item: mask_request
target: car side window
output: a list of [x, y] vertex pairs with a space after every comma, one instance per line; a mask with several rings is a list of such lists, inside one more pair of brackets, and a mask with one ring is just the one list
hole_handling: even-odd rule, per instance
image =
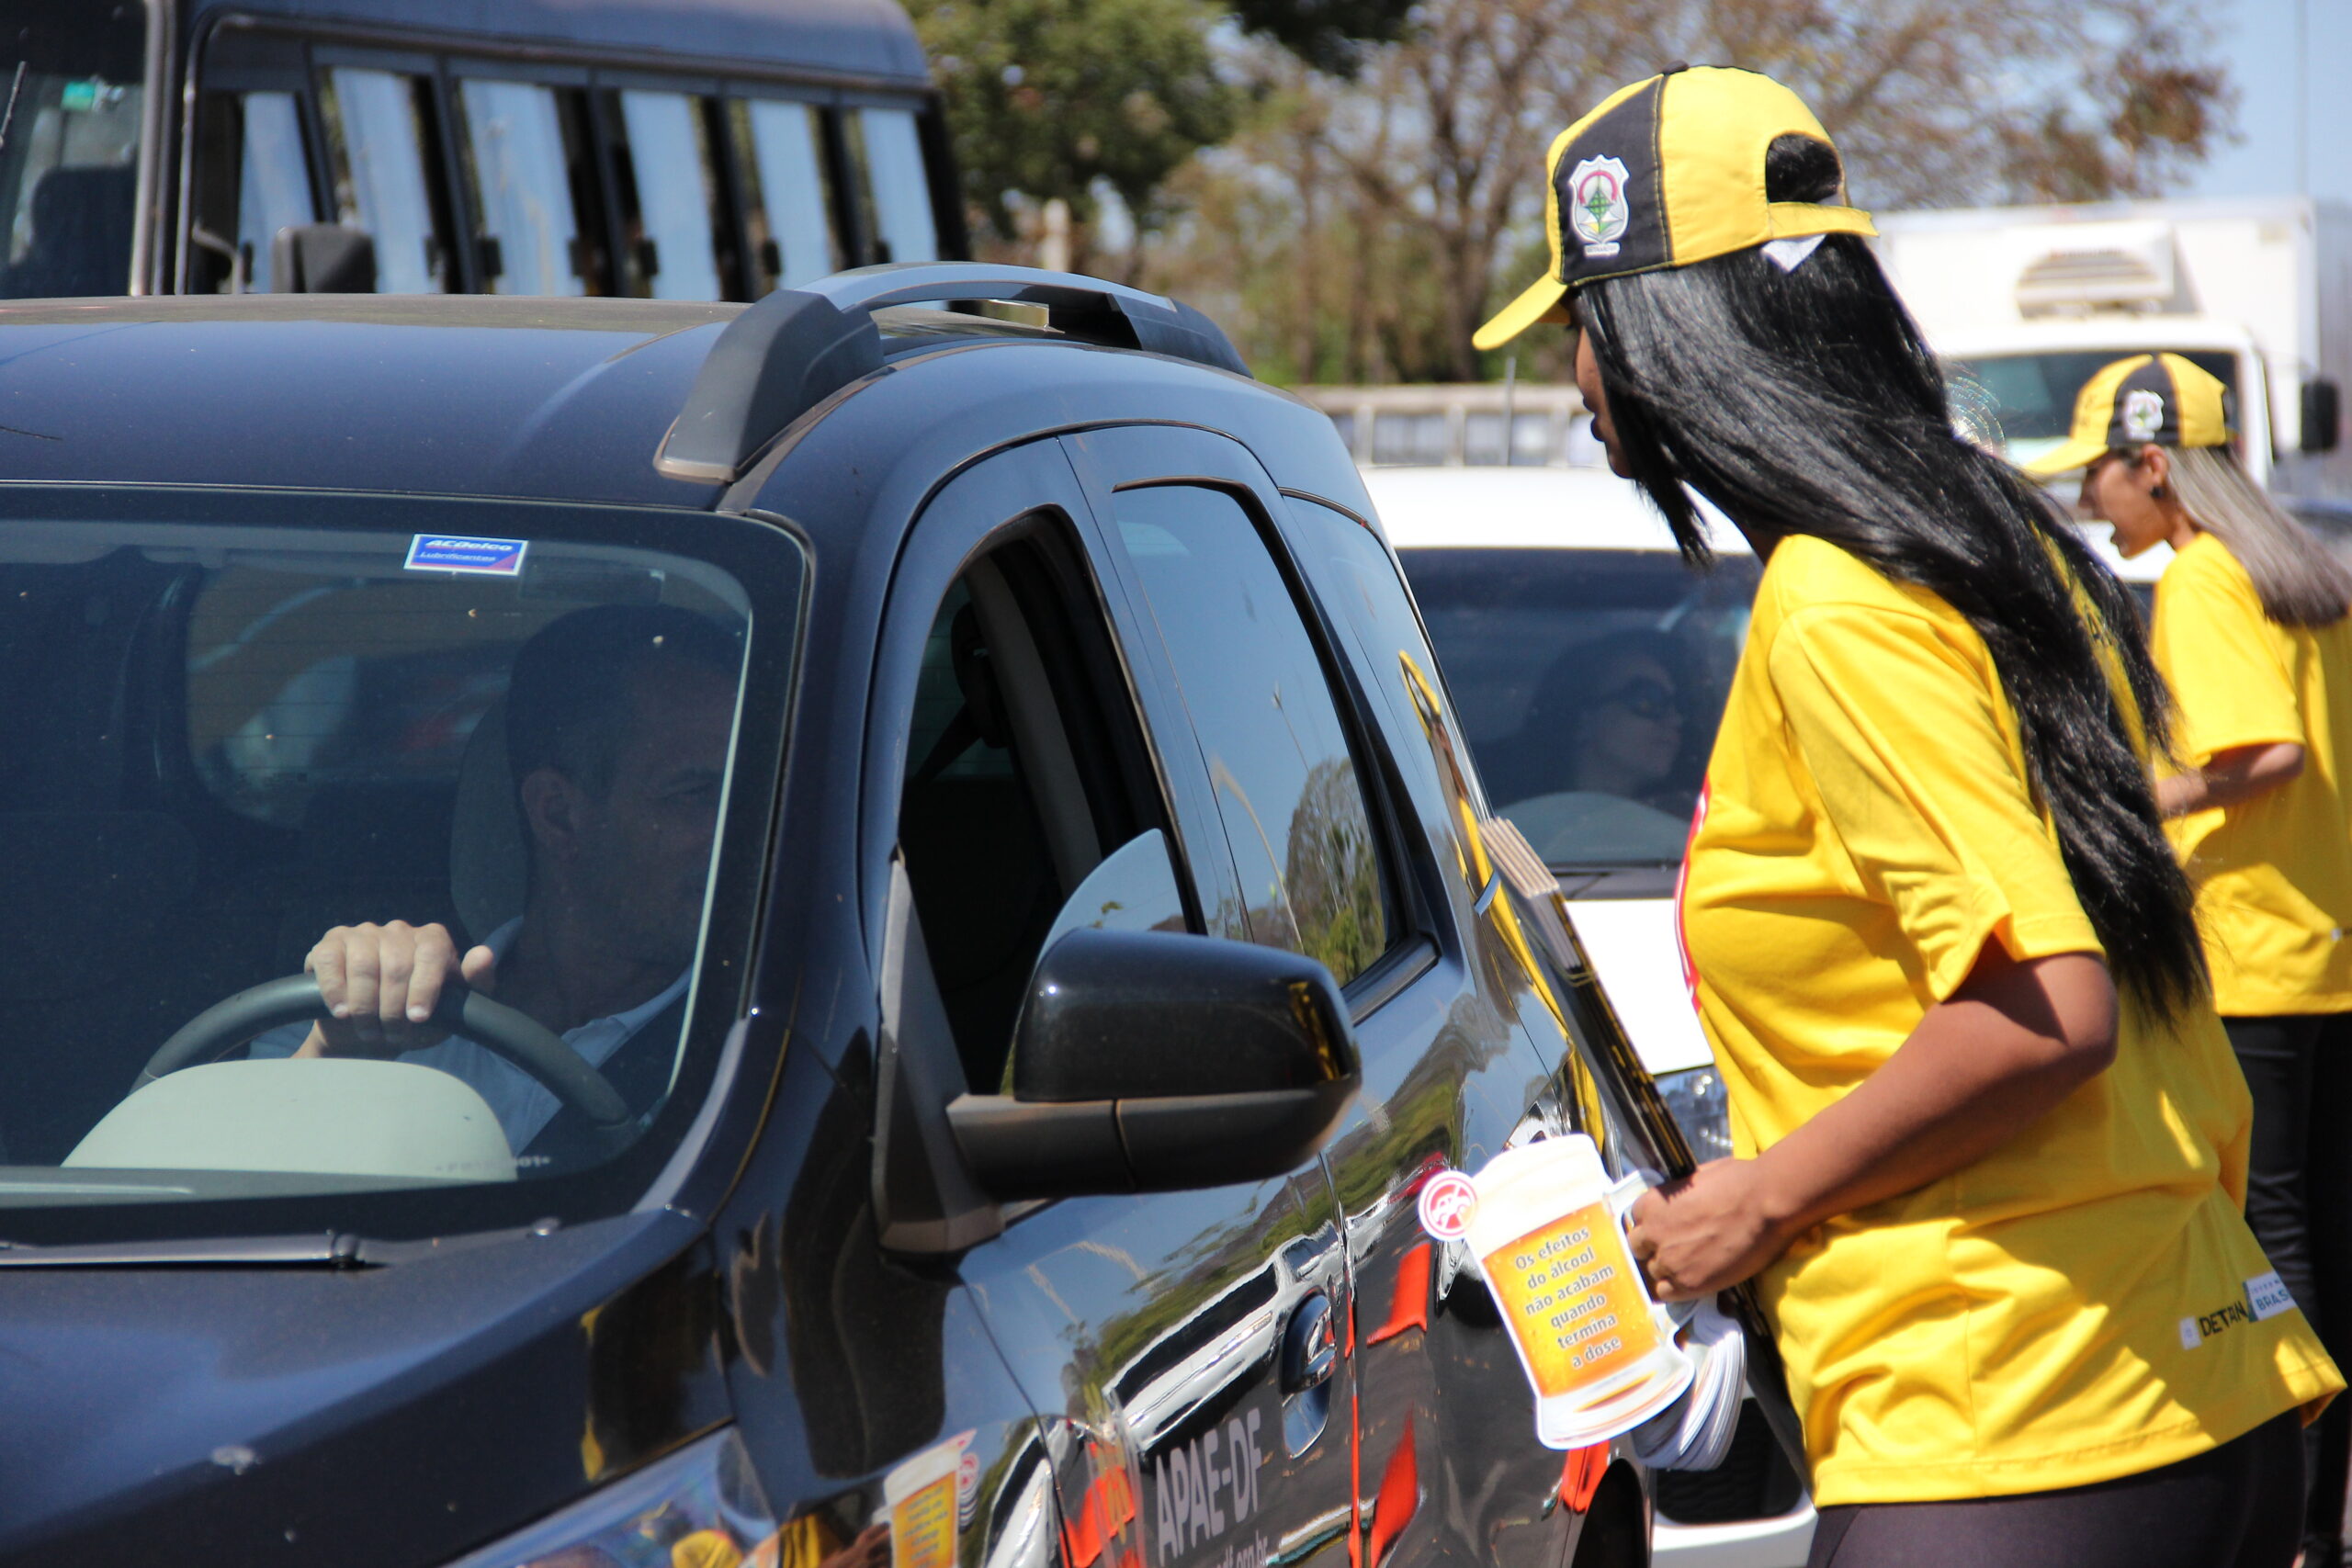
[[928, 177], [925, 171], [914, 114], [904, 108], [865, 107], [855, 116], [865, 171], [870, 185], [878, 262], [914, 262], [936, 260], [939, 253]]
[[578, 156], [553, 89], [533, 84], [472, 77], [462, 80], [458, 100], [466, 125], [461, 141], [475, 209], [481, 222], [481, 270], [487, 291], [501, 294], [576, 296], [593, 292], [573, 202], [571, 166]]
[[759, 292], [802, 285], [845, 265], [824, 152], [822, 112], [818, 106], [792, 99], [730, 100], [728, 120], [745, 188], [746, 217]]
[[367, 230], [376, 242], [379, 293], [439, 293], [448, 288], [448, 256], [436, 218], [427, 171], [427, 128], [432, 114], [425, 79], [380, 70], [338, 67], [325, 73], [322, 102], [339, 221]]
[[642, 297], [678, 299], [716, 299], [723, 297], [718, 239], [723, 219], [705, 99], [678, 92], [625, 89], [611, 94], [609, 117], [623, 131], [616, 155], [622, 170], [620, 196], [629, 245], [622, 258], [625, 292]]
[[930, 965], [970, 1087], [988, 1093], [1000, 1084], [1031, 975], [1049, 939], [1079, 924], [1103, 924], [1102, 905], [1120, 905], [1118, 924], [1188, 929], [1183, 909], [1153, 892], [1174, 879], [1149, 875], [1150, 840], [1163, 841], [1150, 800], [1136, 790], [1138, 734], [1120, 698], [1096, 684], [1109, 643], [1094, 612], [1076, 610], [1067, 552], [1035, 535], [1001, 545], [967, 566], [944, 596], [930, 627], [910, 719], [898, 835]]
[[243, 96], [242, 159], [240, 165], [237, 243], [247, 259], [247, 288], [254, 293], [273, 289], [272, 241], [280, 229], [313, 222], [316, 218], [297, 101], [291, 93], [254, 92]]
[[1379, 957], [1403, 923], [1392, 918], [1389, 887], [1358, 765], [1326, 671], [1288, 584], [1249, 512], [1227, 491], [1197, 485], [1171, 484], [1118, 491], [1113, 500], [1118, 533], [1163, 643], [1207, 769], [1226, 842], [1239, 874], [1244, 907], [1205, 910], [1210, 932], [1298, 952], [1321, 960], [1343, 986]]
[[1385, 704], [1394, 720], [1407, 734], [1435, 720], [1445, 729], [1459, 734], [1461, 724], [1438, 672], [1437, 660], [1398, 570], [1378, 536], [1367, 525], [1333, 506], [1299, 497], [1289, 498], [1305, 572], [1359, 658], [1362, 682]]

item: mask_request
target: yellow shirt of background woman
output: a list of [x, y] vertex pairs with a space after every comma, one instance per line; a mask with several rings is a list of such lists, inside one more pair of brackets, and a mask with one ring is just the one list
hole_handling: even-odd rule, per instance
[[2200, 765], [2231, 748], [2288, 742], [2305, 748], [2301, 774], [2247, 801], [2177, 818], [2167, 828], [2198, 891], [2198, 916], [2221, 1014], [2233, 1017], [2320, 1013], [2352, 1010], [2352, 832], [2342, 791], [2352, 784], [2352, 615], [2321, 628], [2284, 626], [2267, 617], [2250, 575], [2217, 537], [2201, 532], [2168, 565], [2156, 588], [2151, 651], [2179, 705], [2175, 750], [2184, 765]]

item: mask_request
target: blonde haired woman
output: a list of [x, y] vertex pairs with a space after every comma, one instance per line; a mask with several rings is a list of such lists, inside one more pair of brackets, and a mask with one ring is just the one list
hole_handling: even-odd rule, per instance
[[[2166, 543], [2177, 552], [2157, 587], [2151, 651], [2178, 702], [2175, 751], [2181, 770], [2157, 782], [2157, 801], [2192, 882], [2217, 1006], [2256, 1100], [2246, 1216], [2282, 1280], [2335, 1356], [2352, 1346], [2352, 831], [2343, 798], [2352, 770], [2352, 572], [2272, 502], [2238, 464], [2229, 445], [2226, 389], [2213, 377], [2177, 354], [2143, 354], [2108, 366], [2083, 389], [2068, 444], [2031, 467], [2044, 477], [2083, 466], [2082, 506], [2112, 525], [2118, 550], [2131, 558]], [[2352, 1411], [2339, 1406], [2307, 1432], [2306, 1563], [2339, 1562]]]

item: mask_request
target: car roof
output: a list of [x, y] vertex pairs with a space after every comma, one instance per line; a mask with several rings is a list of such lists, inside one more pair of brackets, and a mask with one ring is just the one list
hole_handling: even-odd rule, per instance
[[226, 12], [258, 20], [377, 26], [491, 41], [524, 40], [638, 51], [675, 60], [738, 60], [750, 68], [784, 65], [797, 71], [880, 79], [919, 89], [929, 86], [928, 65], [910, 20], [895, 0], [695, 0], [689, 14], [662, 0], [197, 0], [181, 9], [186, 36], [201, 39]]
[[[1363, 477], [1391, 543], [1401, 551], [1421, 548], [1522, 548], [1674, 551], [1675, 546], [1666, 523], [1633, 483], [1599, 469], [1541, 468], [1367, 468]], [[2082, 528], [2086, 544], [2125, 581], [2154, 582], [2172, 558], [2170, 547], [2162, 545], [2130, 561], [2115, 552], [2106, 526], [2095, 524]], [[1725, 555], [1750, 554], [1747, 542], [1721, 514], [1702, 502], [1714, 548]]]
[[441, 296], [262, 295], [0, 302], [0, 472], [16, 480], [267, 486], [708, 506], [715, 488], [659, 476], [651, 459], [723, 325], [744, 308], [736, 304]]

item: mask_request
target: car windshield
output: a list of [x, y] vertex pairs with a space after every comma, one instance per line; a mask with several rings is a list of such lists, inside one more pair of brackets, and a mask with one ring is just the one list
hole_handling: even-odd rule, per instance
[[147, 23], [146, 6], [112, 0], [11, 0], [5, 12], [6, 46], [0, 51], [0, 202], [8, 216], [5, 267], [0, 267], [0, 298], [67, 297], [123, 294], [130, 280], [137, 167], [144, 102], [142, 67]]
[[1746, 632], [1758, 569], [1751, 557], [1725, 556], [1710, 574], [1691, 573], [1671, 552], [1648, 550], [1418, 548], [1400, 552], [1491, 800], [1555, 868], [1672, 867], [1679, 862], [1705, 761]]
[[[413, 505], [407, 519], [465, 523], [457, 532], [422, 532], [352, 499], [334, 525], [260, 525], [251, 512], [298, 513], [310, 502], [210, 498], [190, 508], [213, 519], [0, 521], [0, 1210], [538, 1187], [540, 1202], [567, 1178], [644, 1161], [679, 1121], [707, 1029], [697, 1008], [726, 843], [763, 839], [766, 795], [729, 805], [763, 721], [743, 718], [747, 649], [791, 648], [798, 555], [764, 529], [760, 548], [790, 556], [791, 590], [748, 588], [713, 520], [579, 509], [554, 537], [548, 508]], [[464, 1011], [465, 1030], [320, 1019], [319, 985], [301, 977], [331, 940], [351, 979], [396, 955], [363, 945], [393, 922], [441, 930], [500, 1013]], [[258, 1000], [215, 1006], [276, 980]]]
[[[1954, 386], [1957, 403], [1992, 417], [2013, 458], [2024, 462], [2055, 446], [2069, 434], [2075, 400], [2083, 386], [2102, 368], [2132, 352], [2155, 352], [2109, 347], [2096, 350], [1986, 355], [1945, 361], [1946, 378]], [[2179, 355], [2220, 379], [2233, 400], [2238, 389], [2236, 355], [2225, 350], [2161, 349]]]

